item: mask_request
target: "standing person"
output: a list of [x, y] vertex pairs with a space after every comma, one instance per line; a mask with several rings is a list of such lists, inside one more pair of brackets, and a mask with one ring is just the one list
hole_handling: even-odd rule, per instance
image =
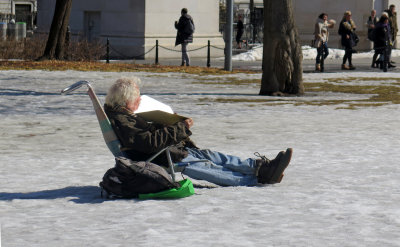
[[397, 13], [395, 9], [395, 5], [393, 4], [391, 5], [390, 5], [389, 9], [384, 11], [388, 13], [389, 21], [391, 36], [391, 41], [393, 46], [395, 46], [395, 42], [397, 38], [398, 29], [397, 20]]
[[237, 48], [240, 49], [241, 49], [241, 42], [242, 44], [241, 38], [243, 34], [244, 28], [244, 26], [241, 15], [238, 16], [237, 27], [237, 32], [236, 36]]
[[[131, 160], [138, 161], [145, 161], [164, 148], [174, 145], [174, 147], [170, 149], [172, 161], [184, 167], [182, 173], [195, 179], [205, 180], [223, 186], [254, 186], [259, 183], [264, 184], [269, 184], [280, 183], [284, 171], [289, 164], [292, 154], [292, 148], [279, 152], [275, 159], [269, 160], [264, 156], [254, 153], [258, 158], [241, 159], [235, 156], [225, 154], [207, 149], [199, 149], [190, 139], [193, 122], [191, 118], [169, 125], [165, 125], [149, 122], [134, 113], [138, 108], [140, 103], [140, 93], [138, 85], [140, 79], [136, 77], [119, 79], [112, 85], [108, 91], [105, 102], [104, 109], [118, 138], [122, 145], [122, 149]], [[168, 165], [166, 154], [162, 154], [153, 161], [159, 165]]]
[[[333, 28], [336, 22], [333, 20], [329, 20], [328, 22], [328, 15], [325, 13], [321, 13], [318, 17], [317, 21], [316, 21], [314, 34], [315, 36], [315, 40], [317, 48], [316, 67], [316, 71], [321, 71], [321, 58], [324, 59], [329, 55], [328, 44], [329, 33], [328, 28]], [[322, 54], [323, 52], [324, 56], [322, 58]]]
[[184, 66], [186, 63], [186, 66], [190, 66], [190, 60], [187, 51], [187, 47], [188, 43], [192, 43], [193, 41], [193, 35], [195, 28], [195, 26], [193, 20], [191, 16], [187, 14], [188, 10], [184, 7], [181, 11], [181, 16], [179, 20], [180, 21], [175, 21], [175, 27], [177, 30], [177, 34], [176, 39], [175, 46], [181, 44], [182, 57], [182, 61], [181, 66]]
[[[379, 20], [377, 16], [376, 15], [376, 10], [372, 10], [371, 13], [371, 14], [368, 19], [366, 25], [368, 29], [368, 31], [367, 36], [369, 40], [375, 44], [375, 34], [374, 29]], [[373, 56], [372, 61], [371, 67], [374, 68], [378, 67], [377, 66], [377, 58], [378, 54], [375, 49], [375, 52]]]
[[[397, 19], [397, 13], [395, 9], [395, 5], [393, 4], [389, 6], [389, 9], [384, 11], [387, 13], [388, 13], [389, 23], [390, 32], [391, 36], [391, 48], [393, 47], [396, 47], [396, 43], [398, 30]], [[396, 67], [392, 64], [395, 62], [391, 60], [391, 49], [390, 49], [389, 67]]]
[[375, 46], [376, 53], [381, 55], [380, 58], [381, 70], [382, 68], [385, 73], [387, 69], [389, 62], [390, 55], [389, 51], [390, 47], [391, 37], [390, 29], [389, 20], [388, 16], [383, 14], [376, 25], [375, 30], [375, 42], [374, 46]]
[[[356, 26], [354, 22], [351, 18], [352, 14], [351, 15], [351, 11], [346, 11], [342, 20], [340, 24], [338, 32], [341, 37], [341, 43], [342, 45], [345, 49], [345, 53], [343, 58], [343, 62], [341, 68], [344, 70], [354, 70], [355, 68], [352, 63], [352, 53], [354, 52], [353, 47], [357, 45], [358, 41], [358, 37], [355, 32], [356, 28]], [[349, 66], [345, 65], [348, 60]]]

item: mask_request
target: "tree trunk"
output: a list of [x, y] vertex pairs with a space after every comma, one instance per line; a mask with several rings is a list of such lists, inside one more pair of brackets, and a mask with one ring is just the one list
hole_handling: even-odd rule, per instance
[[47, 59], [64, 59], [65, 48], [65, 44], [67, 29], [69, 22], [70, 11], [71, 11], [72, 0], [57, 0], [56, 3], [55, 10], [51, 26], [49, 35], [44, 53], [40, 60]]
[[302, 52], [297, 29], [294, 22], [292, 0], [264, 0], [264, 30], [263, 53], [263, 66], [262, 83], [259, 95], [273, 95], [296, 94], [302, 94], [304, 91], [302, 80]]

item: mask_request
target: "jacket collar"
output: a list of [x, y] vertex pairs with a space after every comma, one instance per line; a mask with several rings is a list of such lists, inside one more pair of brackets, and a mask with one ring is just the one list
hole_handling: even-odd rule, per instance
[[106, 104], [104, 104], [104, 107], [105, 111], [111, 112], [120, 113], [128, 115], [135, 115], [133, 114], [135, 113], [130, 110], [123, 106], [117, 105], [113, 107], [110, 106]]

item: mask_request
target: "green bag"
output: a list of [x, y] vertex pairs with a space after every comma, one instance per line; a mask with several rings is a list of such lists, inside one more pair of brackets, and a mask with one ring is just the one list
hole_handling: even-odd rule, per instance
[[181, 186], [180, 188], [175, 188], [155, 193], [143, 194], [139, 194], [139, 199], [165, 199], [182, 198], [190, 196], [194, 194], [194, 188], [192, 183], [189, 179], [185, 179], [181, 181], [179, 181], [179, 182]]

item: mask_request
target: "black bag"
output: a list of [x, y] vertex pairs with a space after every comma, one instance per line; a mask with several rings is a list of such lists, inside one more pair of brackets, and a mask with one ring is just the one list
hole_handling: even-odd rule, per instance
[[155, 164], [148, 162], [136, 162], [124, 157], [115, 157], [116, 162], [115, 167], [111, 168], [104, 174], [102, 182], [100, 182], [100, 186], [102, 189], [102, 195], [105, 190], [108, 198], [136, 198], [140, 194], [154, 193], [174, 188], [179, 188], [181, 184], [173, 182], [171, 176], [167, 173], [165, 169]]
[[355, 45], [357, 45], [359, 43], [359, 39], [358, 35], [354, 32], [352, 32], [351, 37]]
[[376, 38], [376, 29], [374, 28], [369, 30], [368, 31], [368, 39], [371, 41], [375, 42]]
[[195, 27], [193, 22], [190, 18], [185, 25], [184, 28], [183, 32], [189, 35], [192, 35], [194, 33], [195, 29]]

